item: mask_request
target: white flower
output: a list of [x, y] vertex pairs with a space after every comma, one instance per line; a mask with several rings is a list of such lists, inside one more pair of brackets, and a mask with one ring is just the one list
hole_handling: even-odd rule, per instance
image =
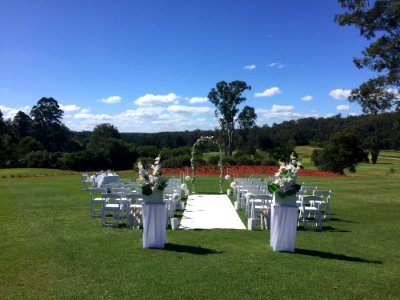
[[186, 181], [190, 181], [191, 179], [191, 178], [188, 174], [185, 178]]
[[235, 187], [236, 189], [236, 184], [237, 186], [236, 182], [232, 182], [230, 185], [230, 187], [234, 189]]
[[225, 180], [230, 180], [230, 175], [225, 175]]
[[274, 174], [274, 178], [273, 183], [269, 184], [268, 189], [272, 192], [280, 192], [282, 193], [291, 192], [299, 187], [296, 185], [297, 173], [300, 168], [301, 168], [301, 164], [297, 162], [296, 158], [294, 156], [292, 152], [290, 159], [288, 164], [281, 162], [278, 172]]

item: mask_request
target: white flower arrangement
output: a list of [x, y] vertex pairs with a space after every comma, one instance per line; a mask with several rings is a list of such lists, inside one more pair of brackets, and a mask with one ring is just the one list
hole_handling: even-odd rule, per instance
[[160, 160], [160, 155], [154, 160], [154, 164], [150, 165], [151, 170], [144, 168], [140, 160], [139, 160], [137, 164], [139, 172], [139, 176], [140, 186], [142, 190], [142, 194], [148, 196], [152, 194], [154, 189], [163, 190], [167, 185], [168, 180], [163, 174], [161, 169]]
[[280, 167], [278, 171], [274, 176], [274, 180], [268, 185], [268, 190], [272, 193], [276, 193], [283, 198], [287, 195], [292, 195], [297, 193], [300, 189], [300, 185], [296, 183], [298, 170], [302, 167], [301, 163], [297, 161], [297, 160], [293, 153], [292, 153], [290, 157], [290, 161], [286, 164], [281, 162]]

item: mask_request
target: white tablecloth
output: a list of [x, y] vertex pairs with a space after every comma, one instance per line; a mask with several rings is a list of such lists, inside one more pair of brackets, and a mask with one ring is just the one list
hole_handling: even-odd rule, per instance
[[166, 241], [166, 227], [167, 223], [166, 204], [164, 203], [157, 204], [142, 204], [143, 216], [143, 248], [164, 248]]
[[104, 184], [112, 183], [117, 182], [121, 179], [120, 178], [118, 175], [114, 175], [100, 174], [101, 175], [96, 175], [94, 179], [95, 185], [95, 186], [99, 188]]
[[297, 207], [293, 207], [276, 205], [271, 205], [271, 218], [270, 241], [270, 245], [275, 251], [295, 252], [296, 237], [297, 225]]

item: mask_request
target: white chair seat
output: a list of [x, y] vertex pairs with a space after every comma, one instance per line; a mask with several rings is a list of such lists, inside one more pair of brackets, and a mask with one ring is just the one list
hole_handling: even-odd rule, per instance
[[[305, 229], [309, 229], [322, 230], [322, 221], [321, 212], [318, 207], [313, 206], [309, 206], [305, 205], [308, 204], [313, 201], [318, 201], [322, 198], [318, 196], [314, 196], [310, 195], [311, 196], [303, 195], [305, 196], [300, 196], [301, 202], [301, 206], [299, 207], [298, 226], [302, 221]], [[312, 214], [314, 220], [309, 220]], [[310, 222], [315, 225], [310, 226], [309, 224]]]

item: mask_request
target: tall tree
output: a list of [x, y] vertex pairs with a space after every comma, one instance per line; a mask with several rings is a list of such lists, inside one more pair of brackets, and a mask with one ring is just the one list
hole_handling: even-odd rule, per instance
[[30, 135], [32, 120], [29, 115], [28, 115], [21, 111], [19, 111], [15, 116], [12, 123], [16, 134], [18, 139], [22, 139], [22, 138]]
[[255, 112], [254, 108], [249, 106], [245, 106], [238, 116], [239, 129], [240, 139], [241, 151], [246, 154], [254, 154], [255, 150], [255, 139], [250, 140], [249, 137], [251, 130], [255, 127], [256, 123], [257, 115]]
[[62, 126], [61, 120], [64, 112], [60, 108], [58, 102], [52, 98], [48, 98], [42, 97], [38, 102], [32, 109], [30, 114], [33, 120], [33, 126], [34, 134], [35, 138], [43, 144], [45, 148], [51, 151], [59, 149], [51, 149], [58, 143], [53, 143], [53, 137], [54, 133], [59, 132]]
[[377, 77], [371, 79], [352, 90], [349, 101], [359, 103], [365, 113], [376, 113], [388, 110], [394, 107], [400, 111], [400, 99], [399, 95], [400, 87], [400, 0], [377, 0], [373, 1], [365, 0], [338, 0], [342, 7], [347, 9], [347, 12], [335, 16], [335, 20], [340, 26], [351, 25], [356, 26], [360, 31], [360, 35], [373, 42], [363, 50], [361, 58], [354, 58], [353, 62], [358, 69], [367, 68], [378, 73]]
[[245, 90], [251, 90], [251, 86], [248, 86], [244, 81], [234, 81], [229, 83], [222, 81], [216, 84], [216, 88], [213, 88], [208, 95], [208, 100], [216, 106], [215, 113], [219, 123], [225, 151], [225, 155], [230, 156], [232, 155], [233, 147], [233, 137], [236, 121], [236, 116], [239, 111], [238, 105], [245, 101], [247, 99], [241, 95]]

